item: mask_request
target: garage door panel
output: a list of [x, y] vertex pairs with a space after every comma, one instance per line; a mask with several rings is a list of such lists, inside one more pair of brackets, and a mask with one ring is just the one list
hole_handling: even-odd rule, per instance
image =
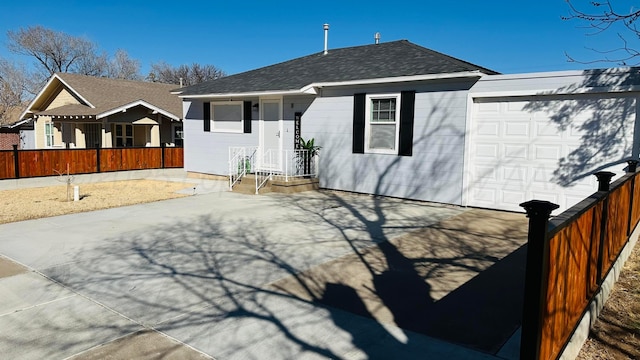
[[562, 149], [562, 144], [554, 145], [553, 144], [547, 145], [540, 145], [536, 144], [533, 145], [534, 149], [534, 160], [539, 160], [543, 161], [548, 160], [554, 161], [556, 164], [561, 159]]
[[526, 202], [526, 194], [518, 189], [512, 190], [506, 189], [500, 190], [500, 197], [499, 201], [504, 204], [505, 204], [511, 207], [517, 207], [521, 203]]
[[518, 166], [504, 166], [500, 169], [502, 174], [500, 179], [502, 183], [505, 181], [510, 183], [519, 184], [523, 184], [527, 181], [528, 177], [528, 169]]
[[562, 134], [558, 132], [558, 126], [554, 124], [551, 124], [545, 121], [535, 121], [535, 127], [536, 131], [533, 133], [536, 137], [556, 139], [561, 140], [562, 138]]
[[506, 136], [510, 136], [530, 138], [530, 122], [517, 122], [509, 122], [505, 124], [504, 129], [505, 129], [504, 134]]
[[[516, 101], [505, 98], [494, 100], [483, 99], [481, 103], [475, 101], [470, 125], [469, 156], [469, 171], [467, 178], [467, 205], [509, 210], [524, 211], [518, 205], [523, 201], [534, 199], [548, 200], [561, 205], [561, 211], [575, 204], [591, 194], [598, 188], [595, 177], [589, 174], [608, 162], [617, 164], [620, 159], [630, 156], [636, 112], [635, 98], [617, 99], [597, 99], [595, 94], [576, 94], [580, 99], [562, 99], [545, 96], [539, 96], [543, 101]], [[606, 150], [613, 150], [605, 156], [592, 137], [601, 133], [619, 135], [611, 131], [601, 131], [600, 126], [608, 126], [611, 122], [625, 125], [618, 138]], [[622, 174], [622, 165], [617, 165], [611, 169], [618, 174]], [[562, 181], [570, 181], [570, 187]]]
[[487, 122], [484, 122], [478, 126], [477, 131], [478, 136], [496, 136], [496, 138], [499, 134], [499, 122], [493, 121], [494, 122], [489, 121], [485, 121]]
[[477, 158], [481, 159], [483, 158], [492, 160], [497, 158], [499, 151], [499, 145], [495, 143], [479, 143], [475, 145], [475, 153]]
[[527, 160], [528, 156], [529, 149], [527, 144], [504, 144], [503, 146], [504, 152], [503, 150], [504, 157], [507, 161], [520, 160]]

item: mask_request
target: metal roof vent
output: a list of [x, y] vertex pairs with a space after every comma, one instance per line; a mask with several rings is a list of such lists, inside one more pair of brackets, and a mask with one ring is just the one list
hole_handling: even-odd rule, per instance
[[325, 23], [323, 26], [324, 32], [324, 54], [325, 56], [328, 52], [328, 36], [329, 24]]
[[380, 38], [381, 37], [379, 32], [377, 32], [374, 34], [374, 38], [375, 44], [379, 44]]

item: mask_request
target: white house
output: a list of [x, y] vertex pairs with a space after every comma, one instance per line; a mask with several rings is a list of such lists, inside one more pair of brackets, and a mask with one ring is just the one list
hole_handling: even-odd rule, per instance
[[[402, 40], [384, 43], [331, 50], [176, 90], [183, 101], [185, 143], [185, 170], [192, 172], [229, 176], [229, 148], [254, 147], [279, 155], [296, 147], [298, 134], [305, 139], [313, 138], [322, 147], [318, 167], [319, 187], [452, 204], [520, 211], [519, 203], [534, 198], [553, 200], [565, 209], [596, 190], [591, 173], [608, 168], [620, 173], [627, 158], [638, 157], [637, 121], [638, 69], [622, 69], [505, 75]], [[276, 172], [284, 167], [282, 154], [270, 159], [270, 168]]]

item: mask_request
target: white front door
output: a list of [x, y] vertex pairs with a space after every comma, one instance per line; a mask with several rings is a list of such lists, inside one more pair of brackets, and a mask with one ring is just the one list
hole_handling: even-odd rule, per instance
[[282, 146], [282, 125], [281, 102], [278, 98], [277, 100], [262, 100], [260, 108], [261, 114], [261, 148], [264, 155], [263, 161], [261, 162], [263, 167], [273, 170], [281, 170]]

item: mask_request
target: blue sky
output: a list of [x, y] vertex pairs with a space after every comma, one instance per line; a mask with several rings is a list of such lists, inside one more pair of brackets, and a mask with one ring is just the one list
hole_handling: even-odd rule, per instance
[[[363, 1], [276, 1], [144, 1], [140, 0], [116, 1], [43, 1], [11, 0], [0, 3], [0, 57], [29, 62], [28, 58], [18, 58], [6, 50], [6, 32], [31, 25], [39, 25], [73, 35], [86, 37], [111, 55], [118, 49], [125, 49], [130, 56], [140, 61], [143, 74], [147, 74], [151, 63], [162, 61], [175, 65], [195, 63], [213, 64], [230, 75], [317, 52], [323, 49], [323, 23], [330, 23], [329, 48], [372, 44], [374, 32], [380, 32], [382, 42], [403, 39], [503, 73], [531, 72], [606, 67], [615, 64], [581, 64], [568, 62], [564, 52], [586, 61], [598, 56], [586, 48], [609, 49], [620, 44], [614, 32], [587, 37], [588, 30], [579, 27], [580, 23], [561, 20], [561, 16], [568, 14], [568, 7], [564, 0], [512, 1], [429, 1], [379, 1], [375, 0]], [[588, 0], [574, 0], [575, 4], [588, 9]]]

